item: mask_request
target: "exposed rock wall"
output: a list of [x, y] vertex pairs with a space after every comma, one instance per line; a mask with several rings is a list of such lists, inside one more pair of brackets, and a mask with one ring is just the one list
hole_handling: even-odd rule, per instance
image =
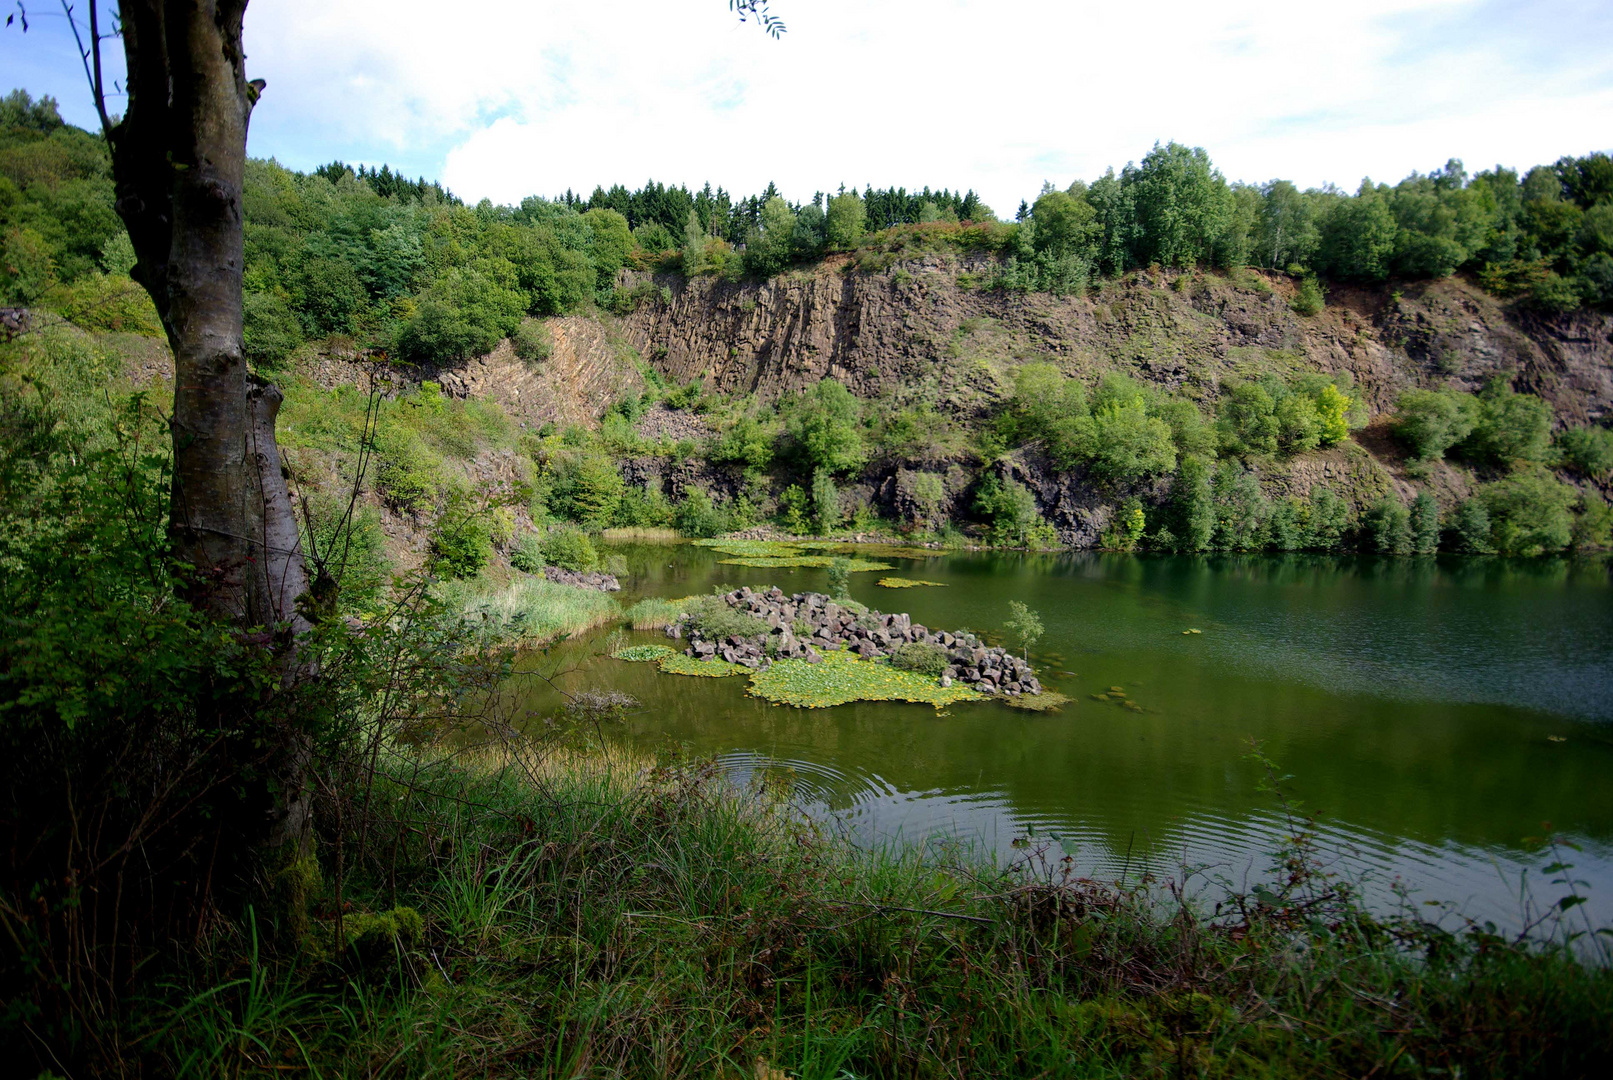
[[1306, 370], [1351, 373], [1374, 413], [1388, 410], [1402, 389], [1444, 383], [1475, 390], [1495, 371], [1516, 370], [1520, 385], [1552, 401], [1561, 416], [1578, 423], [1601, 418], [1613, 407], [1613, 317], [1595, 311], [1548, 319], [1515, 310], [1459, 278], [1389, 287], [1335, 287], [1322, 314], [1305, 318], [1290, 309], [1294, 285], [1285, 275], [1140, 272], [1076, 298], [977, 290], [973, 286], [989, 268], [987, 258], [935, 255], [899, 264], [881, 273], [861, 273], [840, 260], [757, 284], [658, 276], [671, 301], [648, 300], [622, 321], [627, 337], [662, 374], [677, 382], [701, 375], [717, 390], [773, 398], [832, 375], [864, 398], [887, 394], [963, 412], [978, 411], [1007, 391], [1016, 365], [1030, 359], [1052, 359], [1074, 375], [1116, 369], [1209, 400], [1227, 376]]

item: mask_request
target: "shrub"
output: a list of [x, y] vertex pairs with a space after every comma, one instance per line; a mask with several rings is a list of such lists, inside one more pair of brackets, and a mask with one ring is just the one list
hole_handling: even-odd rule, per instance
[[1116, 484], [1130, 483], [1152, 475], [1167, 473], [1174, 469], [1177, 459], [1171, 428], [1163, 420], [1149, 415], [1144, 397], [1139, 393], [1128, 400], [1101, 404], [1091, 416], [1090, 468], [1098, 478]]
[[1572, 540], [1572, 520], [1570, 509], [1578, 496], [1574, 489], [1560, 482], [1541, 466], [1518, 470], [1504, 479], [1484, 486], [1479, 494], [1490, 519], [1490, 541], [1500, 553], [1510, 555], [1533, 555], [1563, 550]]
[[1495, 551], [1491, 541], [1491, 524], [1489, 514], [1483, 502], [1478, 499], [1469, 499], [1461, 502], [1454, 509], [1447, 524], [1445, 544], [1449, 549], [1466, 554], [1487, 554]]
[[1310, 550], [1332, 551], [1340, 546], [1344, 533], [1349, 529], [1350, 517], [1348, 505], [1337, 495], [1325, 486], [1312, 487], [1310, 494], [1305, 546]]
[[975, 510], [988, 525], [988, 541], [996, 546], [1040, 548], [1053, 546], [1057, 541], [1055, 531], [1040, 517], [1034, 496], [1027, 487], [1012, 479], [1004, 480], [989, 474], [979, 485], [974, 504]]
[[1210, 547], [1215, 532], [1216, 511], [1209, 467], [1198, 456], [1185, 455], [1182, 459], [1173, 487], [1173, 505], [1175, 520], [1174, 541], [1178, 550], [1203, 551]]
[[716, 505], [708, 493], [697, 487], [689, 487], [673, 513], [673, 524], [682, 535], [695, 538], [706, 538], [713, 537], [727, 530], [729, 525], [728, 515]]
[[830, 563], [827, 574], [827, 586], [829, 595], [837, 599], [846, 599], [850, 594], [851, 561], [844, 558], [835, 558]]
[[1391, 423], [1392, 432], [1421, 460], [1436, 461], [1442, 458], [1447, 449], [1461, 442], [1469, 436], [1478, 421], [1479, 411], [1478, 401], [1473, 396], [1450, 390], [1414, 390], [1404, 391], [1398, 398], [1395, 416]]
[[1409, 516], [1409, 523], [1412, 551], [1418, 554], [1428, 554], [1436, 551], [1439, 543], [1439, 517], [1437, 501], [1427, 491], [1417, 493], [1410, 507]]
[[1594, 492], [1588, 492], [1583, 497], [1572, 527], [1571, 545], [1575, 550], [1606, 549], [1613, 541], [1613, 510], [1601, 496]]
[[511, 336], [512, 346], [517, 357], [525, 361], [536, 363], [547, 359], [552, 351], [552, 338], [546, 325], [540, 320], [528, 317], [522, 320]]
[[808, 501], [807, 493], [799, 485], [791, 484], [779, 495], [779, 521], [789, 531], [797, 534], [804, 533], [808, 526], [808, 517], [807, 513]]
[[1459, 448], [1462, 455], [1475, 462], [1502, 466], [1522, 461], [1527, 462], [1539, 461], [1545, 456], [1552, 422], [1552, 411], [1549, 404], [1536, 396], [1515, 393], [1503, 379], [1498, 377], [1489, 382], [1479, 396], [1478, 416], [1471, 433]]
[[1364, 539], [1369, 549], [1381, 554], [1404, 555], [1413, 551], [1413, 539], [1410, 515], [1405, 505], [1393, 495], [1388, 495], [1379, 500], [1367, 513], [1363, 521]]
[[688, 606], [692, 624], [706, 637], [713, 640], [721, 640], [731, 637], [752, 637], [768, 634], [769, 626], [753, 615], [736, 610], [721, 596], [704, 596], [692, 600]]
[[608, 527], [615, 521], [626, 484], [615, 462], [600, 453], [585, 453], [580, 455], [559, 457], [552, 465], [552, 484], [548, 503], [555, 511], [578, 522], [591, 531]]
[[843, 519], [843, 514], [839, 492], [830, 472], [827, 468], [820, 467], [814, 472], [811, 493], [814, 517], [818, 531], [823, 534], [828, 534], [839, 527]]
[[1316, 315], [1322, 311], [1325, 303], [1323, 289], [1315, 276], [1305, 276], [1290, 305], [1293, 311], [1307, 317]]
[[577, 527], [567, 524], [558, 524], [550, 528], [543, 540], [541, 552], [545, 565], [551, 565], [576, 572], [592, 572], [599, 564], [599, 556], [588, 535]]
[[1219, 410], [1219, 425], [1222, 446], [1229, 453], [1240, 455], [1267, 455], [1276, 454], [1281, 426], [1277, 417], [1277, 404], [1266, 384], [1254, 382], [1234, 381], [1227, 386]]
[[1599, 427], [1578, 427], [1561, 431], [1555, 440], [1559, 458], [1564, 467], [1588, 477], [1598, 477], [1613, 469], [1613, 430]]
[[1235, 462], [1227, 461], [1217, 467], [1212, 486], [1214, 522], [1212, 546], [1220, 550], [1257, 551], [1266, 546], [1270, 521], [1273, 510], [1253, 473]]
[[465, 578], [474, 576], [486, 566], [491, 555], [490, 531], [488, 523], [481, 515], [456, 515], [445, 518], [432, 539], [432, 550], [435, 557], [435, 569], [441, 575], [452, 578]]
[[673, 523], [674, 509], [659, 486], [626, 486], [617, 507], [614, 522], [617, 527], [632, 528], [665, 528]]
[[[145, 290], [126, 276], [91, 272], [66, 285], [56, 285], [47, 290], [42, 302], [76, 325], [90, 331], [130, 332], [150, 337], [162, 336], [163, 330], [157, 312]], [[254, 358], [251, 346], [254, 328], [249, 321], [248, 355]], [[283, 315], [295, 328], [295, 319], [286, 310]]]
[[890, 653], [889, 664], [899, 669], [930, 676], [939, 677], [949, 665], [945, 650], [936, 644], [925, 642], [913, 642], [900, 645]]
[[524, 533], [511, 552], [509, 557], [511, 565], [517, 570], [531, 574], [539, 573], [544, 567], [543, 544], [537, 533]]
[[842, 384], [831, 378], [824, 378], [792, 404], [788, 422], [788, 432], [805, 464], [832, 473], [843, 473], [861, 466], [866, 457], [861, 424], [861, 405]]
[[303, 340], [302, 325], [287, 303], [279, 295], [250, 291], [243, 293], [243, 330], [246, 355], [254, 364], [273, 365], [288, 356]]

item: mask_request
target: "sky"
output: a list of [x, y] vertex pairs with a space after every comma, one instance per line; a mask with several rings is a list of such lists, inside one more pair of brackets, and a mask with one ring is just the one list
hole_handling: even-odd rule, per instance
[[[251, 0], [245, 23], [248, 74], [269, 82], [252, 118], [248, 152], [304, 171], [334, 159], [392, 167], [442, 181], [464, 199], [503, 202], [649, 179], [753, 194], [772, 182], [796, 202], [843, 185], [972, 188], [1003, 217], [1050, 182], [1061, 187], [1142, 158], [1157, 140], [1202, 146], [1229, 180], [1291, 179], [1303, 187], [1394, 180], [1462, 158], [1470, 172], [1500, 164], [1520, 168], [1613, 146], [1613, 3], [1575, 0], [1357, 0], [1341, 5], [1277, 5], [1268, 0], [1106, 3], [1030, 0], [772, 0], [789, 31], [777, 41], [736, 20], [723, 0], [623, 0], [602, 4], [491, 0], [470, 6], [423, 0]], [[58, 9], [33, 0], [27, 35], [16, 24], [0, 32], [0, 93], [15, 86], [57, 97], [68, 120], [88, 126], [94, 121], [80, 60]], [[120, 44], [111, 42], [111, 69], [121, 69]]]

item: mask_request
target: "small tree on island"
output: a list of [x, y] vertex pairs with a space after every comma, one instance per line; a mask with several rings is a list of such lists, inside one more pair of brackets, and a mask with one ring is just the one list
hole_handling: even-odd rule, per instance
[[1044, 633], [1044, 626], [1038, 614], [1023, 603], [1017, 600], [1009, 602], [1010, 615], [1004, 626], [1005, 633], [1020, 642], [1023, 658], [1029, 663], [1029, 650]]

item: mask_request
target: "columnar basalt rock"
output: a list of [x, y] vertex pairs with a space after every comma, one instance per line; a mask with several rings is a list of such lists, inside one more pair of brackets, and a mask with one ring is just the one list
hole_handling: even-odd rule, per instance
[[820, 593], [785, 594], [777, 586], [762, 592], [743, 587], [723, 595], [722, 599], [738, 612], [751, 615], [770, 628], [767, 633], [709, 640], [692, 617], [686, 614], [666, 628], [667, 637], [690, 642], [684, 652], [695, 659], [719, 659], [753, 669], [763, 669], [776, 659], [802, 659], [816, 664], [825, 650], [848, 649], [867, 661], [884, 657], [903, 644], [927, 643], [943, 650], [949, 663], [940, 675], [945, 686], [958, 681], [980, 692], [1000, 695], [1039, 694], [1042, 689], [1029, 664], [1000, 647], [987, 647], [974, 634], [931, 631], [904, 613], [890, 614], [842, 603]]

